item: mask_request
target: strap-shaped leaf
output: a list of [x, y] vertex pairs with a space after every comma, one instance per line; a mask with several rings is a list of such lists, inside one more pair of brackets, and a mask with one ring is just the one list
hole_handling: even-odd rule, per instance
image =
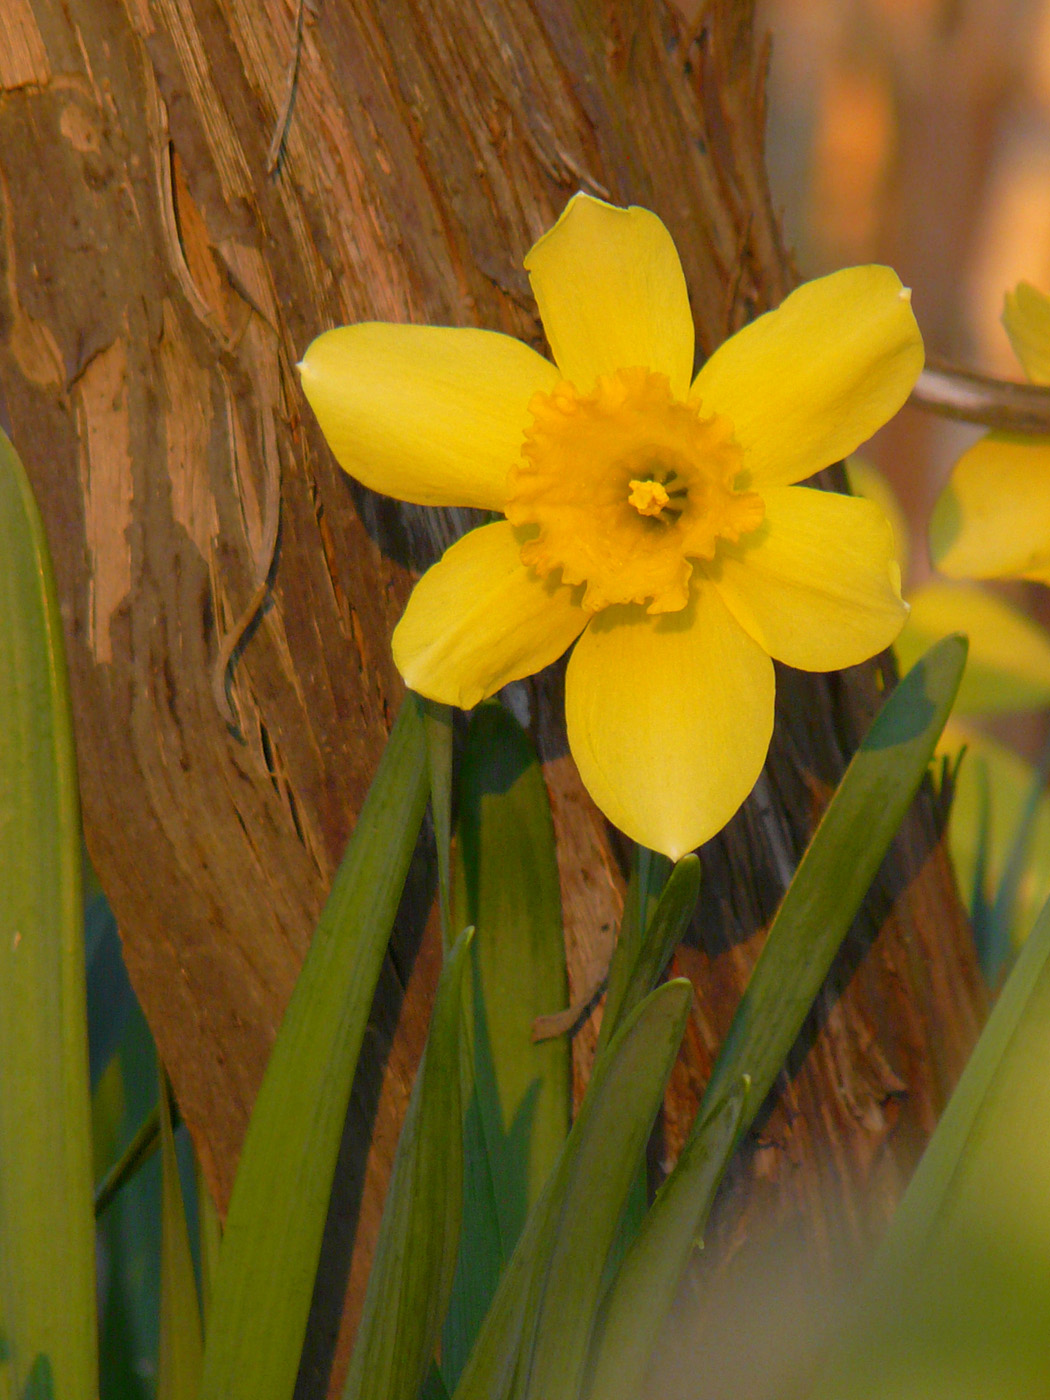
[[428, 790], [426, 747], [419, 704], [411, 694], [404, 701], [319, 922], [273, 1050], [248, 1129], [227, 1220], [208, 1318], [201, 1400], [286, 1400], [293, 1393], [335, 1165], [353, 1078], [378, 976], [422, 819]]
[[[667, 875], [671, 864], [664, 856], [637, 846], [619, 937], [610, 968], [608, 988], [596, 1055], [603, 1055], [612, 1035], [624, 1018], [655, 986], [682, 937], [695, 908], [701, 881], [701, 865], [695, 853], [684, 856]], [[608, 1279], [617, 1271], [648, 1210], [648, 1185], [646, 1165], [643, 1161], [631, 1188], [618, 1235], [605, 1268]]]
[[602, 1322], [593, 1351], [592, 1379], [585, 1393], [594, 1400], [637, 1396], [655, 1341], [673, 1303], [682, 1267], [682, 1258], [702, 1234], [720, 1182], [739, 1136], [747, 1099], [746, 1080], [718, 1104], [686, 1144], [677, 1165], [676, 1188], [657, 1217], [657, 1228], [641, 1231], [634, 1248], [629, 1251], [602, 1310]]
[[462, 1115], [460, 1065], [463, 979], [473, 932], [466, 929], [454, 945], [442, 971], [424, 1055], [414, 1085], [399, 1141], [352, 1359], [343, 1394], [345, 1400], [416, 1400], [433, 1358], [452, 1287], [462, 1211], [463, 1181], [462, 1137], [456, 1129]]
[[159, 1107], [162, 1186], [161, 1215], [161, 1271], [159, 1351], [157, 1381], [157, 1400], [195, 1400], [199, 1389], [203, 1348], [200, 1309], [174, 1137], [171, 1092], [166, 1073], [159, 1068]]
[[953, 1395], [995, 1400], [1032, 1400], [1046, 1394], [1050, 1362], [1050, 1078], [1050, 904], [1029, 935], [892, 1222], [859, 1297], [852, 1325], [844, 1327], [813, 1394], [815, 1400], [854, 1400], [874, 1394], [869, 1377], [878, 1374], [888, 1396]]
[[[714, 1067], [692, 1133], [675, 1168], [658, 1195], [624, 1263], [608, 1307], [605, 1352], [598, 1360], [593, 1400], [635, 1400], [651, 1352], [691, 1252], [700, 1235], [728, 1157], [761, 1106], [783, 1064], [886, 851], [922, 779], [952, 705], [966, 660], [966, 640], [951, 636], [938, 643], [912, 669], [889, 698], [851, 762], [812, 839], [773, 922]], [[615, 1346], [615, 1337], [629, 1326], [629, 1345]], [[725, 1132], [737, 1102], [735, 1137]], [[739, 1088], [749, 1086], [742, 1102]]]
[[636, 1176], [679, 1049], [692, 996], [691, 983], [680, 978], [658, 989], [639, 1005], [637, 1017], [626, 1016], [622, 1031], [611, 1040], [607, 1059], [595, 1066], [591, 1109], [566, 1157], [568, 1168], [561, 1209], [552, 1221], [549, 1263], [534, 1276], [530, 1302], [535, 1311], [531, 1350], [521, 1357], [519, 1394], [526, 1400], [578, 1400], [602, 1287], [604, 1266], [615, 1239], [628, 1192]]
[[209, 1316], [214, 1281], [221, 1249], [222, 1231], [218, 1212], [211, 1196], [198, 1160], [195, 1154], [194, 1161], [195, 1180], [198, 1209], [197, 1214], [201, 1284], [201, 1308], [203, 1319]]
[[[644, 931], [635, 934], [628, 928], [627, 911], [610, 970], [609, 989], [604, 1010], [598, 1050], [599, 1055], [623, 1019], [653, 989], [684, 934], [695, 908], [700, 889], [701, 869], [699, 858], [693, 853], [683, 857], [674, 865], [658, 897], [647, 901], [651, 906]], [[636, 869], [646, 855], [651, 859], [663, 860], [651, 852], [639, 852]]]
[[444, 949], [448, 951], [457, 934], [451, 927], [451, 808], [453, 753], [453, 713], [450, 707], [434, 701], [421, 699], [427, 748], [431, 811], [436, 849], [438, 873], [439, 907]]
[[97, 1393], [94, 1230], [93, 1226], [80, 827], [74, 751], [60, 617], [43, 527], [23, 469], [8, 440], [0, 432], [0, 1309], [13, 1393], [41, 1386], [46, 1375], [62, 1400], [79, 1400]]
[[[628, 1016], [597, 1067], [555, 1170], [530, 1213], [457, 1388], [454, 1400], [516, 1400], [578, 1394], [607, 1249], [611, 1244], [625, 1198], [677, 1052], [692, 992], [689, 983], [679, 979], [657, 989]], [[596, 1198], [585, 1212], [581, 1199], [590, 1193]], [[585, 1260], [590, 1271], [585, 1281], [579, 1276]]]
[[749, 1107], [741, 1129], [746, 1130], [770, 1090], [923, 777], [951, 708], [965, 665], [968, 644], [961, 636], [949, 636], [933, 646], [899, 683], [882, 708], [849, 765], [807, 849], [777, 913], [712, 1072], [698, 1119], [746, 1075], [750, 1080]]
[[566, 1007], [567, 985], [558, 870], [549, 801], [540, 765], [524, 731], [511, 713], [495, 702], [477, 708], [468, 731], [459, 780], [454, 924], [475, 926], [465, 1004], [468, 1026], [465, 1084], [466, 1196], [460, 1257], [442, 1351], [442, 1375], [454, 1387], [530, 1208], [557, 1161], [570, 1125], [571, 1051], [566, 1036], [533, 1043], [533, 1020]]

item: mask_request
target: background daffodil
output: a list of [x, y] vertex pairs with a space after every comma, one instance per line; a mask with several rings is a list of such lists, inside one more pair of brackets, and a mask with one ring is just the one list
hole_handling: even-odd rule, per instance
[[[953, 578], [1023, 578], [1050, 584], [1050, 437], [1016, 436], [995, 432], [986, 434], [959, 458], [935, 507], [930, 524], [930, 551], [939, 570]], [[1006, 296], [1002, 320], [1013, 348], [1030, 382], [1050, 386], [1050, 299], [1024, 281]]]
[[[1045, 792], [1045, 776], [1033, 765], [974, 721], [1044, 709], [1050, 704], [1050, 633], [1006, 599], [983, 585], [934, 577], [904, 591], [911, 613], [894, 646], [901, 672], [910, 668], [934, 644], [954, 631], [966, 634], [969, 644], [965, 673], [936, 751], [950, 760], [954, 776], [948, 826], [950, 850], [959, 886], [970, 912], [982, 966], [992, 984], [997, 983], [1004, 964], [1024, 940], [1050, 893], [1050, 799]], [[846, 465], [851, 489], [877, 502], [893, 524], [899, 558], [909, 558], [906, 520], [890, 484], [870, 463], [854, 455]]]
[[300, 367], [304, 389], [339, 463], [366, 486], [409, 502], [480, 507], [507, 517], [466, 534], [420, 579], [392, 639], [395, 660], [408, 685], [430, 698], [466, 708], [553, 661], [575, 642], [566, 677], [567, 736], [584, 782], [604, 814], [635, 840], [675, 858], [715, 834], [737, 810], [761, 772], [773, 726], [774, 659], [811, 671], [856, 664], [890, 644], [905, 619], [891, 529], [872, 502], [795, 485], [851, 451], [898, 411], [920, 371], [924, 352], [906, 291], [888, 267], [858, 267], [807, 284], [723, 344], [693, 378], [694, 332], [684, 277], [671, 237], [656, 215], [638, 208], [623, 210], [580, 194], [525, 259], [555, 364], [512, 338], [481, 330], [365, 324], [331, 330], [311, 344]]

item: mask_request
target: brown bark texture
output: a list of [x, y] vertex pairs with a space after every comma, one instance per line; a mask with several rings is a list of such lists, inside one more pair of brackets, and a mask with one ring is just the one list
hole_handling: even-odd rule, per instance
[[[331, 325], [365, 319], [487, 326], [544, 346], [521, 257], [577, 189], [657, 210], [681, 249], [703, 355], [748, 318], [780, 300], [795, 279], [768, 196], [762, 162], [764, 49], [755, 46], [749, 4], [707, 3], [691, 21], [655, 0], [0, 0], [0, 415], [29, 467], [53, 544], [68, 644], [88, 848], [120, 923], [127, 963], [217, 1200], [227, 1201], [248, 1116], [290, 989], [401, 695], [388, 640], [414, 576], [471, 522], [468, 513], [403, 507], [356, 488], [336, 467], [301, 396], [294, 365], [312, 336]], [[715, 1233], [731, 1244], [767, 1204], [808, 1214], [815, 1235], [831, 1228], [823, 1201], [834, 1178], [850, 1201], [895, 1195], [972, 1042], [984, 1007], [967, 932], [940, 842], [941, 815], [930, 789], [916, 803], [782, 1086], [736, 1170]], [[780, 671], [777, 736], [759, 788], [727, 832], [706, 849], [703, 906], [679, 964], [696, 982], [695, 1018], [668, 1107], [667, 1148], [673, 1153], [779, 896], [818, 815], [892, 676], [881, 662], [825, 678]], [[434, 874], [424, 852], [406, 893], [348, 1121], [345, 1171], [361, 1176], [364, 1143], [376, 1132], [362, 1200], [350, 1189], [342, 1234], [359, 1237], [351, 1290], [359, 1289], [427, 1011], [436, 961], [427, 923]], [[607, 952], [621, 897], [616, 855], [565, 754], [557, 672], [523, 688], [548, 774], [562, 851], [572, 973], [578, 989]]]

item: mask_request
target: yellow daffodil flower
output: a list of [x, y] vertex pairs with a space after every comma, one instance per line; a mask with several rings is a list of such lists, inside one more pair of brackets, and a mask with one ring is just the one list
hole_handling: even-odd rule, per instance
[[538, 671], [575, 644], [566, 673], [566, 729], [583, 780], [603, 813], [635, 840], [675, 858], [717, 833], [745, 799], [762, 769], [773, 727], [774, 658], [806, 670], [830, 670], [860, 662], [890, 644], [905, 620], [890, 526], [871, 502], [795, 485], [853, 450], [898, 410], [919, 373], [924, 352], [906, 291], [888, 267], [855, 267], [808, 284], [724, 343], [693, 378], [694, 329], [681, 265], [669, 234], [656, 215], [639, 208], [621, 209], [580, 194], [525, 260], [555, 363], [510, 337], [482, 330], [363, 324], [331, 330], [311, 344], [300, 367], [304, 389], [339, 463], [367, 487], [412, 503], [479, 507], [506, 517], [464, 535], [419, 581], [393, 637], [394, 658], [408, 686], [435, 700], [470, 708], [509, 682]]
[[[972, 722], [976, 719], [1041, 709], [1050, 705], [1050, 634], [1006, 599], [982, 585], [934, 578], [904, 592], [911, 611], [894, 647], [901, 671], [909, 669], [932, 645], [952, 632], [966, 633], [969, 641], [967, 664], [950, 719], [938, 741], [937, 754], [952, 759], [956, 776], [949, 822], [950, 851], [960, 890], [974, 917], [997, 906], [997, 891], [1020, 845], [1025, 859], [1005, 933], [1015, 948], [1023, 942], [1050, 892], [1050, 796], [1039, 795], [1033, 813], [1026, 813], [1037, 781], [1036, 767]], [[891, 486], [872, 464], [855, 457], [846, 464], [851, 489], [877, 502], [893, 523], [900, 556], [907, 555], [907, 525]]]
[[[1050, 438], [988, 433], [960, 457], [934, 509], [930, 529], [931, 553], [942, 573], [955, 578], [1023, 578], [1050, 584]], [[1050, 386], [1050, 299], [1024, 281], [1006, 298], [1002, 322], [1029, 381]]]
[[1028, 827], [1023, 816], [1036, 784], [1036, 767], [971, 722], [975, 718], [1029, 711], [1050, 705], [1050, 637], [1042, 627], [1007, 601], [979, 585], [933, 579], [908, 594], [911, 614], [895, 645], [903, 671], [933, 643], [954, 630], [969, 635], [969, 656], [952, 715], [938, 743], [938, 753], [957, 757], [966, 750], [958, 769], [949, 821], [950, 848], [960, 890], [976, 915], [982, 904], [990, 910], [1019, 840], [1023, 847], [1023, 870], [1003, 934], [1015, 948], [1023, 942], [1050, 891], [1050, 797], [1040, 795]]
[[910, 668], [934, 643], [953, 632], [965, 633], [970, 640], [967, 664], [953, 710], [954, 716], [974, 716], [1016, 713], [1042, 708], [1050, 704], [1050, 636], [1037, 622], [1003, 598], [980, 585], [932, 579], [905, 593], [911, 609], [908, 621], [897, 640], [896, 649], [902, 672]]

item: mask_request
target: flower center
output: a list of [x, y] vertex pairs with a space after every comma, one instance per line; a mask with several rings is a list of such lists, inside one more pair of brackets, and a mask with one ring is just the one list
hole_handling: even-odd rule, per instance
[[642, 515], [659, 518], [670, 503], [670, 497], [663, 483], [656, 480], [631, 480], [630, 485], [629, 503]]
[[522, 461], [511, 469], [506, 514], [512, 524], [531, 530], [521, 550], [522, 561], [545, 576], [560, 569], [563, 583], [586, 586], [581, 605], [594, 612], [616, 603], [647, 603], [649, 613], [674, 612], [686, 607], [694, 559], [713, 559], [719, 538], [735, 541], [761, 524], [765, 508], [759, 495], [733, 487], [743, 462], [728, 419], [715, 415], [702, 418], [696, 409], [673, 398], [667, 376], [632, 367], [599, 378], [594, 391], [583, 396], [568, 382], [559, 383], [551, 394], [536, 394], [529, 405], [534, 420], [526, 432]]

